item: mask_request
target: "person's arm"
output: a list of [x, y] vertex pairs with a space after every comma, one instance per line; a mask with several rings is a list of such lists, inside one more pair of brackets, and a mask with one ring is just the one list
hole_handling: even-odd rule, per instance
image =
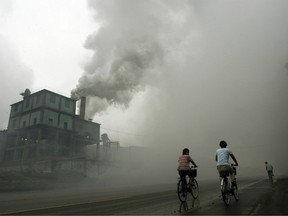
[[238, 163], [236, 157], [232, 154], [230, 154], [231, 157], [235, 163], [235, 166], [238, 166]]
[[193, 167], [197, 167], [196, 163], [194, 162], [192, 158], [191, 157], [190, 162], [195, 166]]
[[216, 163], [218, 160], [218, 158], [216, 153], [215, 157]]

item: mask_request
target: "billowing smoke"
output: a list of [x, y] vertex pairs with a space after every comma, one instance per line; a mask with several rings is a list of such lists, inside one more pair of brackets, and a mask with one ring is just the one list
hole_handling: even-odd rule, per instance
[[77, 98], [84, 96], [88, 96], [89, 103], [93, 110], [90, 110], [90, 116], [105, 109], [111, 105], [120, 105], [127, 108], [135, 93], [145, 90], [147, 86], [157, 82], [160, 74], [165, 72], [159, 66], [163, 64], [164, 58], [169, 52], [174, 52], [173, 47], [176, 43], [181, 43], [176, 36], [183, 33], [183, 25], [186, 25], [192, 13], [189, 1], [181, 1], [180, 4], [170, 0], [161, 1], [147, 0], [143, 1], [135, 0], [116, 1], [114, 0], [106, 0], [104, 1], [89, 1], [89, 6], [95, 10], [95, 19], [101, 25], [98, 31], [88, 37], [84, 47], [93, 51], [93, 56], [86, 66], [84, 74], [81, 77], [77, 86], [72, 92], [72, 97]]
[[[134, 113], [132, 122], [135, 134], [150, 134], [142, 139], [136, 137], [131, 143], [160, 147], [158, 159], [165, 162], [167, 158], [176, 158], [183, 147], [188, 147], [195, 161], [207, 169], [208, 174], [215, 170], [214, 154], [220, 140], [226, 140], [243, 167], [255, 167], [261, 171], [265, 160], [274, 161], [281, 170], [287, 172], [284, 158], [287, 151], [288, 93], [288, 75], [285, 66], [288, 59], [288, 32], [286, 27], [288, 2], [284, 0], [273, 1], [257, 0], [253, 1], [207, 0], [196, 1], [188, 0], [111, 0], [89, 1], [89, 5], [95, 12], [95, 19], [101, 26], [94, 34], [89, 36], [85, 44], [86, 48], [92, 50], [94, 55], [88, 63], [76, 89], [71, 92], [74, 97], [90, 96], [90, 117], [112, 105], [122, 105], [127, 108], [132, 100], [138, 96], [137, 92], [141, 91], [145, 92], [145, 99]], [[168, 170], [176, 164], [176, 159], [169, 166], [163, 164]]]

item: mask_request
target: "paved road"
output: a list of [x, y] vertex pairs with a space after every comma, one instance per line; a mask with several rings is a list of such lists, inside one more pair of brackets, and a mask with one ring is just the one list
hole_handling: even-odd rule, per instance
[[265, 179], [240, 190], [240, 199], [237, 203], [234, 199], [230, 204], [230, 206], [225, 206], [218, 194], [219, 199], [212, 199], [207, 202], [181, 212], [186, 215], [288, 215], [288, 178], [280, 178], [275, 181], [273, 186], [270, 185], [267, 179]]
[[200, 181], [200, 194], [199, 199], [194, 200], [191, 196], [185, 204], [179, 203], [175, 190], [175, 184], [171, 185], [152, 186], [146, 187], [106, 188], [91, 188], [75, 190], [64, 190], [49, 192], [12, 193], [0, 194], [0, 214], [49, 215], [115, 215], [177, 215], [181, 214], [190, 215], [214, 215], [216, 214], [223, 215], [278, 214], [288, 214], [287, 209], [287, 187], [288, 179], [277, 179], [273, 188], [269, 184], [267, 179], [251, 179], [243, 180], [239, 179], [240, 193], [240, 202], [232, 201], [230, 206], [226, 207], [219, 195], [218, 183]]

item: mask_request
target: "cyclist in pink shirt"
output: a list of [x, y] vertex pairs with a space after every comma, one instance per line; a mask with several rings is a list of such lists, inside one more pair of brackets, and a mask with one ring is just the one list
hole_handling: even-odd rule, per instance
[[178, 167], [177, 169], [180, 176], [182, 180], [183, 183], [187, 174], [190, 178], [189, 179], [189, 184], [191, 184], [193, 177], [192, 171], [190, 167], [190, 162], [194, 165], [195, 169], [197, 167], [196, 163], [193, 161], [189, 154], [189, 150], [190, 149], [187, 148], [183, 149], [182, 154], [179, 158], [178, 161]]

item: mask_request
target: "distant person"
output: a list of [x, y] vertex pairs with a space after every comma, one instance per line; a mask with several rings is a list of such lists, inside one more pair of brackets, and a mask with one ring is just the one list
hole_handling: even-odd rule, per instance
[[215, 159], [217, 163], [217, 169], [219, 173], [220, 177], [224, 172], [229, 172], [232, 184], [233, 183], [235, 182], [235, 174], [234, 170], [229, 162], [229, 157], [231, 157], [235, 163], [234, 166], [238, 166], [238, 163], [236, 158], [233, 154], [231, 150], [228, 147], [227, 149], [227, 145], [226, 141], [223, 140], [219, 142], [220, 148], [216, 150], [216, 154]]
[[195, 166], [193, 167], [198, 167], [194, 161], [192, 159], [189, 154], [189, 150], [188, 148], [184, 148], [181, 155], [178, 160], [178, 167], [177, 169], [180, 177], [183, 183], [184, 181], [185, 183], [185, 179], [188, 174], [189, 178], [189, 182], [190, 186], [194, 177], [193, 176], [192, 169], [190, 167], [190, 162]]
[[273, 166], [266, 161], [265, 164], [265, 168], [267, 172], [269, 179], [270, 177], [271, 175], [271, 177], [274, 176], [273, 171]]

